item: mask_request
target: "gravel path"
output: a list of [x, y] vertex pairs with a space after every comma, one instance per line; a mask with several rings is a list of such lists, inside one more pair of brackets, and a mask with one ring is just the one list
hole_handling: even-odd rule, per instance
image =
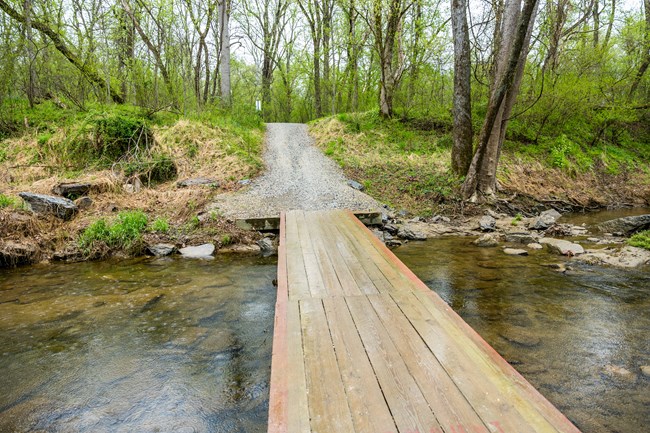
[[282, 211], [297, 209], [308, 210], [333, 209], [349, 209], [355, 211], [375, 211], [380, 209], [379, 203], [369, 196], [348, 186], [347, 181], [338, 166], [313, 146], [313, 141], [308, 134], [307, 126], [302, 124], [272, 123], [267, 125], [265, 160], [267, 166], [266, 171], [262, 176], [254, 180], [246, 190], [235, 193], [222, 194], [216, 197], [213, 208], [218, 208], [223, 215], [232, 218], [276, 216]]

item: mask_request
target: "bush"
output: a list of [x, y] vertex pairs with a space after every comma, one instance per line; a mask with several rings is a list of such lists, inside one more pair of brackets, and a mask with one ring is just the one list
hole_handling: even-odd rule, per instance
[[0, 194], [0, 210], [1, 208], [10, 207], [16, 207], [17, 205], [17, 201], [15, 198], [2, 194]]
[[93, 249], [100, 243], [112, 248], [119, 248], [127, 250], [132, 250], [138, 248], [142, 238], [142, 234], [147, 225], [148, 219], [146, 215], [141, 211], [125, 211], [119, 213], [115, 222], [108, 224], [105, 219], [98, 220], [86, 228], [79, 238], [79, 245], [85, 253], [89, 253]]
[[157, 218], [153, 223], [151, 229], [152, 231], [162, 233], [167, 233], [169, 230], [169, 224], [167, 220], [163, 218]]
[[638, 233], [632, 236], [628, 241], [629, 245], [650, 250], [650, 230], [646, 230]]
[[136, 159], [124, 164], [124, 174], [129, 177], [137, 175], [141, 180], [149, 185], [161, 183], [176, 178], [178, 173], [177, 167], [172, 159], [167, 155], [163, 154], [159, 154], [146, 158], [140, 159]]

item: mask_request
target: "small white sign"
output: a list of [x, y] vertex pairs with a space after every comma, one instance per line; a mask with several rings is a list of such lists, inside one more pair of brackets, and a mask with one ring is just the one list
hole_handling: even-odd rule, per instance
[[260, 100], [256, 100], [256, 109], [257, 111], [261, 111], [262, 109], [262, 104]]

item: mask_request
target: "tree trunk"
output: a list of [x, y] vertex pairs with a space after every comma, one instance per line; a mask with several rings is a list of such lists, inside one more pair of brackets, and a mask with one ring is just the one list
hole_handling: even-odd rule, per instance
[[[31, 19], [31, 26], [49, 38], [60, 53], [81, 72], [84, 77], [104, 91], [107, 91], [107, 86], [105, 81], [90, 64], [82, 62], [67, 46], [57, 31], [54, 30], [45, 23]], [[25, 22], [25, 17], [13, 8], [4, 0], [0, 0], [0, 9], [4, 10], [8, 15], [17, 21], [21, 22]], [[120, 94], [111, 87], [108, 91], [113, 101], [117, 103], [123, 103], [123, 99]]]
[[32, 8], [31, 4], [31, 0], [25, 0], [23, 5], [24, 17], [25, 44], [28, 66], [28, 71], [27, 94], [30, 108], [34, 107], [36, 99], [36, 72], [34, 68], [34, 61], [35, 59], [33, 47], [33, 41], [31, 17], [31, 12]]
[[229, 25], [231, 4], [230, 0], [220, 0], [218, 12], [219, 16], [220, 44], [220, 76], [221, 80], [220, 84], [221, 102], [222, 106], [227, 108], [231, 106], [232, 102], [230, 60], [230, 38]]
[[644, 0], [645, 16], [645, 31], [644, 35], [643, 58], [638, 71], [635, 76], [628, 95], [628, 100], [632, 101], [643, 76], [650, 65], [650, 0]]
[[315, 117], [322, 117], [323, 113], [321, 82], [321, 39], [323, 34], [320, 10], [320, 6], [316, 1], [308, 0], [300, 0], [298, 4], [309, 24], [311, 33], [314, 50], [313, 57], [313, 68], [314, 72], [313, 76], [314, 84], [314, 101]]
[[[463, 187], [463, 194], [466, 199], [477, 200], [479, 194], [488, 197], [494, 196], [496, 188], [496, 170], [509, 113], [506, 109], [512, 109], [518, 90], [515, 86], [521, 81], [517, 77], [523, 70], [535, 14], [537, 6], [537, 0], [525, 0], [523, 10], [520, 11], [520, 0], [509, 0], [506, 6], [501, 44], [497, 61], [495, 77], [497, 81], [489, 101], [486, 117], [480, 134], [478, 146], [467, 174]], [[512, 25], [513, 21], [517, 23], [516, 27]]]
[[454, 89], [453, 112], [453, 133], [452, 166], [453, 172], [458, 175], [465, 175], [471, 163], [473, 134], [471, 116], [471, 69], [469, 35], [467, 20], [467, 0], [452, 0], [451, 4], [453, 37], [454, 41]]

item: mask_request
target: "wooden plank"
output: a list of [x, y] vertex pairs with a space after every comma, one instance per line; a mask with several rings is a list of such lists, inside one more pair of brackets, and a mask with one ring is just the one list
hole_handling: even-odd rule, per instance
[[377, 315], [365, 296], [345, 298], [355, 324], [391, 412], [399, 432], [427, 432], [441, 428], [421, 391], [398, 352]]
[[289, 296], [291, 300], [310, 297], [309, 286], [306, 273], [299, 236], [297, 217], [299, 212], [295, 211], [291, 211], [286, 214], [285, 233], [287, 252], [287, 269]]
[[512, 390], [503, 390], [504, 396], [527, 403], [533, 409], [525, 411], [524, 415], [533, 417], [532, 421], [536, 421], [536, 410], [555, 428], [551, 430], [543, 429], [538, 431], [558, 431], [570, 433], [579, 433], [578, 429], [556, 408], [499, 355], [496, 351], [434, 292], [430, 289], [381, 242], [377, 239], [355, 218], [349, 214], [350, 220], [354, 222], [358, 230], [366, 231], [376, 250], [380, 252], [393, 264], [394, 268], [411, 281], [415, 289], [414, 293], [420, 301], [427, 300], [428, 310], [431, 317], [442, 317], [458, 329], [461, 335], [465, 336], [474, 345], [451, 343], [457, 347], [473, 347], [486, 361], [490, 370], [496, 371], [496, 378], [508, 378], [511, 386], [519, 391], [520, 395], [514, 396]]
[[356, 433], [396, 432], [396, 428], [391, 414], [370, 362], [344, 299], [339, 297], [322, 300], [324, 305], [338, 363], [346, 393]]
[[285, 373], [288, 367], [287, 318], [288, 286], [286, 260], [287, 256], [286, 243], [285, 215], [282, 213], [280, 225], [281, 229], [278, 251], [277, 297], [275, 311], [270, 385], [268, 433], [286, 433], [288, 422], [288, 379]]
[[323, 305], [321, 299], [305, 299], [300, 301], [300, 308], [303, 344], [307, 382], [307, 391], [312, 431], [317, 433], [340, 432], [354, 432], [352, 419], [336, 358]]
[[447, 372], [416, 331], [403, 313], [388, 294], [369, 297], [370, 301], [384, 325], [393, 343], [416, 381], [433, 412], [445, 432], [458, 431], [489, 432], [489, 425], [481, 420], [474, 409], [449, 376]]
[[[361, 264], [359, 259], [362, 255], [358, 254], [356, 249], [349, 241], [345, 234], [340, 230], [337, 217], [340, 212], [339, 210], [328, 213], [327, 219], [330, 220], [330, 224], [328, 225], [330, 238], [334, 243], [338, 252], [341, 256], [355, 282], [361, 294], [376, 294], [380, 292]], [[320, 216], [321, 223], [325, 223], [325, 216]]]
[[309, 290], [311, 297], [321, 297], [327, 294], [320, 267], [313, 248], [311, 236], [312, 227], [308, 225], [305, 219], [305, 212], [299, 211], [296, 216], [297, 227], [299, 239]]
[[320, 219], [316, 213], [316, 220], [320, 223], [315, 228], [319, 234], [319, 240], [323, 245], [326, 252], [332, 264], [344, 295], [353, 296], [362, 294], [353, 276], [349, 270], [344, 258], [341, 254], [331, 231], [331, 228]]
[[335, 254], [336, 252], [328, 251], [328, 247], [325, 242], [325, 235], [320, 226], [321, 222], [318, 218], [316, 212], [307, 212], [305, 215], [306, 224], [310, 227], [312, 246], [315, 252], [315, 255], [319, 265], [323, 283], [325, 287], [326, 296], [343, 296], [344, 290], [338, 277], [333, 263], [328, 254]]
[[303, 351], [302, 332], [298, 301], [292, 301], [288, 303], [287, 312], [287, 326], [288, 360], [286, 374], [288, 382], [288, 390], [287, 394], [288, 404], [287, 424], [288, 428], [288, 432], [306, 433], [311, 431], [310, 427], [309, 410], [307, 398], [307, 390]]

